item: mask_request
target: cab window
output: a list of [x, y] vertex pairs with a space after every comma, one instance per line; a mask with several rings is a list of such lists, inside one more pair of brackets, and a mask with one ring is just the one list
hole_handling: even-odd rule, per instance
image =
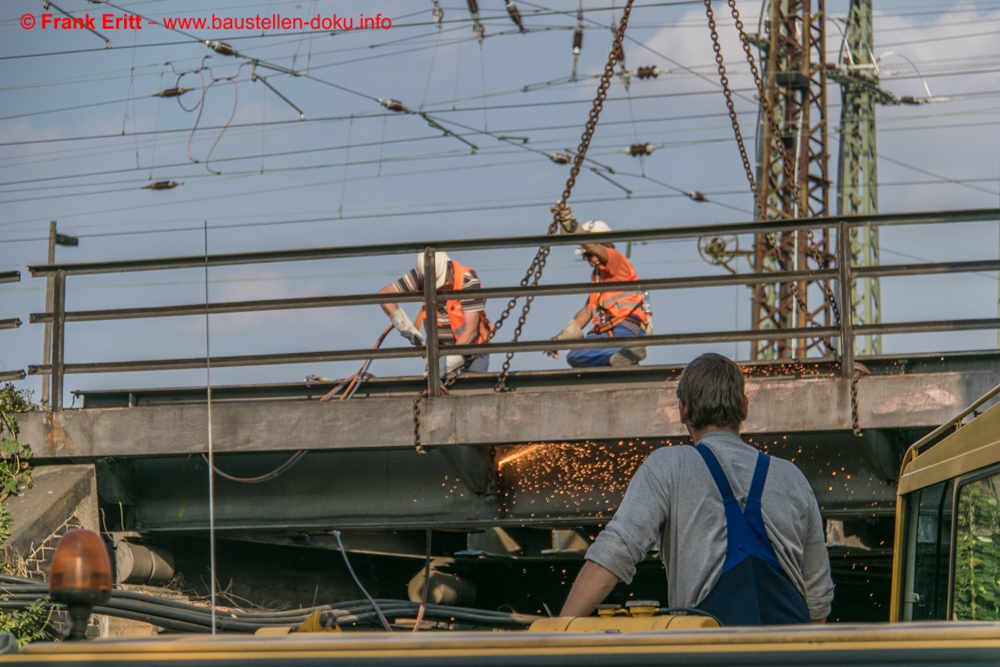
[[917, 508], [915, 551], [913, 563], [913, 605], [910, 620], [947, 619], [947, 604], [950, 546], [950, 539], [952, 531], [952, 480], [947, 480], [916, 492]]
[[1000, 468], [994, 470], [962, 482], [959, 488], [956, 512], [954, 583], [952, 595], [953, 603], [953, 619], [1000, 621]]

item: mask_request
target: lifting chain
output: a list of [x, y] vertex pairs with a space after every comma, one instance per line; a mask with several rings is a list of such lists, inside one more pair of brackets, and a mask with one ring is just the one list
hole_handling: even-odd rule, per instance
[[[782, 159], [783, 173], [795, 206], [799, 208], [799, 191], [793, 161], [780, 139], [780, 133], [759, 72], [753, 57], [748, 39], [735, 0], [728, 0], [731, 11], [750, 70], [757, 88], [760, 101], [772, 140]], [[718, 70], [730, 118], [759, 219], [767, 220], [766, 201], [760, 197], [743, 139], [733, 101], [710, 0], [704, 0]], [[818, 281], [833, 314], [835, 322], [839, 327], [841, 314], [828, 280]], [[812, 230], [808, 234], [809, 254], [821, 269], [829, 265], [829, 258], [822, 256], [816, 246]], [[809, 325], [818, 326], [810, 310], [794, 288], [792, 294], [797, 306]], [[769, 234], [763, 234], [765, 241], [779, 268], [784, 263], [778, 247]], [[821, 338], [823, 344], [834, 357], [835, 361], [839, 361], [839, 355], [829, 338]]]
[[858, 437], [862, 435], [862, 430], [860, 426], [859, 413], [859, 404], [857, 386], [862, 376], [870, 375], [870, 371], [862, 363], [854, 362], [852, 377], [850, 388], [852, 428], [853, 436]]
[[766, 209], [759, 197], [753, 171], [743, 139], [730, 88], [720, 44], [713, 10], [711, 6], [711, 0], [704, 0], [717, 66], [728, 112], [735, 135], [742, 162], [745, 170], [758, 214], [759, 219], [766, 220]]
[[[617, 62], [624, 59], [622, 44], [632, 6], [633, 0], [627, 0], [610, 50], [608, 59], [587, 121], [561, 198], [563, 202], [568, 202], [577, 177], [581, 169], [607, 95]], [[521, 283], [522, 286], [537, 285], [541, 278], [550, 250], [550, 246], [541, 246]], [[514, 353], [508, 351], [494, 392], [507, 391], [506, 381]], [[534, 297], [528, 296], [526, 299], [511, 341], [516, 343], [520, 336]], [[492, 331], [486, 342], [490, 341], [502, 322], [510, 313], [517, 298], [510, 300], [506, 309]], [[556, 234], [559, 228], [559, 217], [555, 213], [547, 231], [548, 236]]]
[[[414, 397], [412, 405], [414, 444], [417, 453], [422, 454], [428, 453], [428, 449], [421, 442], [420, 426], [421, 400], [429, 395], [428, 390], [424, 389]], [[461, 372], [456, 372], [441, 382], [441, 389], [443, 393], [447, 394], [447, 389], [455, 383]]]

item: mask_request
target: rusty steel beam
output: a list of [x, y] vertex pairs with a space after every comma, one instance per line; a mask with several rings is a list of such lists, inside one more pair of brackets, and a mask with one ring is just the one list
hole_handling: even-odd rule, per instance
[[[672, 437], [686, 433], [677, 417], [676, 382], [671, 380], [654, 387], [601, 387], [588, 384], [575, 391], [573, 382], [558, 391], [465, 394], [430, 398], [422, 403], [422, 441], [428, 445], [474, 445]], [[284, 451], [301, 449], [334, 450], [404, 448], [413, 446], [412, 395], [338, 402], [298, 401], [219, 403], [213, 406], [214, 448], [217, 453]], [[182, 404], [124, 409], [110, 408], [20, 414], [22, 440], [31, 444], [38, 458], [167, 455], [185, 455], [206, 451], [206, 405]], [[860, 423], [863, 429], [933, 428], [995, 385], [998, 370], [995, 359], [976, 371], [867, 376], [858, 381]], [[851, 430], [850, 381], [828, 375], [821, 377], [778, 376], [747, 379], [750, 411], [746, 433], [816, 433]]]

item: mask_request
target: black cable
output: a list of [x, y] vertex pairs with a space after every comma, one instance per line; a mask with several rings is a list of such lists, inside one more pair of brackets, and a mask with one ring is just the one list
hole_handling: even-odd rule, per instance
[[[251, 484], [259, 483], [272, 480], [278, 477], [294, 466], [304, 455], [308, 453], [308, 450], [298, 450], [286, 461], [270, 472], [258, 476], [246, 478], [234, 476], [226, 473], [221, 470], [216, 466], [212, 466], [214, 473], [227, 480], [240, 483]], [[202, 453], [201, 456], [207, 466], [209, 463], [208, 458], [206, 454]]]
[[354, 582], [369, 601], [381, 621], [387, 632], [394, 632], [379, 607], [363, 586], [357, 577], [351, 565], [341, 540], [340, 531], [334, 530], [329, 533], [334, 536], [336, 540], [345, 564]]

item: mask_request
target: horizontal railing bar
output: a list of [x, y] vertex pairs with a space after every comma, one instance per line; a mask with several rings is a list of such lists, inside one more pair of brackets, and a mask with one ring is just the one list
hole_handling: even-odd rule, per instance
[[[487, 346], [474, 345], [446, 346], [444, 350], [452, 354], [500, 353], [599, 348], [696, 344], [801, 338], [838, 337], [839, 327], [814, 327], [794, 329], [671, 334], [636, 337], [491, 343]], [[346, 361], [369, 359], [418, 358], [424, 357], [422, 348], [389, 348], [264, 355], [254, 355], [211, 358], [211, 367], [229, 367]], [[864, 335], [993, 329], [1000, 328], [1000, 318], [876, 324], [855, 326], [857, 335]], [[64, 365], [64, 372], [73, 374], [117, 372], [198, 369], [206, 366], [206, 358], [198, 358], [125, 362], [102, 362]], [[46, 375], [51, 373], [51, 365], [34, 365], [28, 367], [28, 375]]]
[[[65, 322], [95, 321], [196, 315], [215, 314], [313, 308], [353, 306], [386, 303], [423, 302], [422, 292], [315, 297], [218, 303], [171, 306], [65, 312]], [[732, 286], [786, 282], [829, 280], [837, 278], [837, 270], [806, 271], [760, 274], [745, 274], [657, 279], [615, 282], [613, 291], [678, 289], [687, 288]], [[594, 291], [595, 284], [588, 282], [549, 285], [488, 288], [472, 291], [443, 290], [437, 293], [442, 301], [452, 298], [484, 298], [533, 297], [588, 293]], [[52, 313], [31, 313], [30, 323], [46, 323], [52, 321]]]
[[0, 330], [8, 329], [12, 329], [19, 328], [23, 322], [18, 318], [11, 318], [9, 319], [4, 319], [0, 320]]
[[24, 379], [26, 375], [24, 370], [18, 370], [14, 371], [8, 371], [0, 372], [0, 382], [15, 381]]
[[[739, 331], [660, 335], [620, 338], [600, 338], [554, 341], [554, 340], [495, 343], [485, 345], [442, 346], [442, 351], [452, 354], [463, 354], [521, 352], [618, 347], [627, 347], [782, 339], [836, 336], [839, 330], [835, 327], [816, 327], [811, 328], [753, 331]], [[384, 349], [363, 349], [267, 355], [254, 355], [227, 357], [210, 358], [211, 368], [361, 360], [424, 357], [423, 348], [405, 347]], [[184, 359], [64, 364], [63, 373], [97, 373], [196, 369], [206, 367], [206, 357]], [[51, 373], [51, 365], [35, 365], [27, 367], [30, 375], [47, 375]]]
[[989, 271], [1000, 271], [1000, 260], [971, 260], [973, 261], [932, 263], [918, 263], [894, 265], [883, 265], [863, 267], [852, 267], [852, 272], [856, 278], [867, 277], [881, 277], [908, 276]]
[[869, 335], [915, 333], [928, 333], [954, 331], [979, 330], [1000, 329], [1000, 318], [983, 318], [976, 319], [926, 321], [907, 323], [882, 323], [863, 325], [856, 325], [854, 329], [857, 335]]
[[[429, 246], [441, 251], [485, 250], [554, 245], [575, 245], [579, 243], [578, 235], [530, 236], [465, 240], [446, 240], [275, 251], [150, 259], [28, 266], [32, 276], [39, 277], [53, 275], [59, 271], [74, 275], [224, 266], [417, 253]], [[836, 226], [842, 222], [850, 227], [967, 222], [1000, 219], [1000, 208], [860, 216], [839, 216], [779, 221], [766, 221], [678, 227], [666, 229], [638, 230], [601, 234], [601, 242], [637, 242], [724, 235], [765, 233], [785, 230], [818, 229]]]
[[[826, 280], [836, 279], [837, 270], [830, 270], [653, 279], [616, 283], [616, 290], [653, 290], [732, 286]], [[211, 314], [368, 305], [386, 303], [423, 302], [421, 293], [396, 293], [390, 294], [353, 295], [215, 303], [208, 306], [207, 312]], [[1000, 270], [1000, 260], [975, 260], [966, 262], [921, 263], [852, 268], [855, 277], [892, 277]], [[207, 313], [205, 304], [83, 311], [72, 311], [65, 313], [65, 322], [97, 321], [199, 315]], [[593, 283], [568, 283], [551, 285], [485, 288], [474, 294], [478, 298], [507, 298], [511, 297], [565, 295], [592, 292]], [[31, 313], [30, 323], [51, 323], [52, 313]], [[442, 291], [438, 293], [444, 299], [458, 296], [467, 297], [469, 292]]]
[[[678, 345], [706, 343], [739, 342], [762, 340], [786, 340], [796, 338], [836, 337], [839, 333], [839, 327], [812, 327], [792, 329], [671, 334], [660, 334], [648, 336], [634, 336], [615, 338], [590, 338], [555, 341], [551, 340], [499, 343], [489, 343], [489, 353], [524, 352], [600, 348]], [[447, 346], [446, 353], [468, 355], [483, 351], [483, 346], [471, 345]]]
[[7, 283], [20, 282], [20, 271], [15, 270], [13, 271], [8, 271], [0, 272], [0, 284]]

